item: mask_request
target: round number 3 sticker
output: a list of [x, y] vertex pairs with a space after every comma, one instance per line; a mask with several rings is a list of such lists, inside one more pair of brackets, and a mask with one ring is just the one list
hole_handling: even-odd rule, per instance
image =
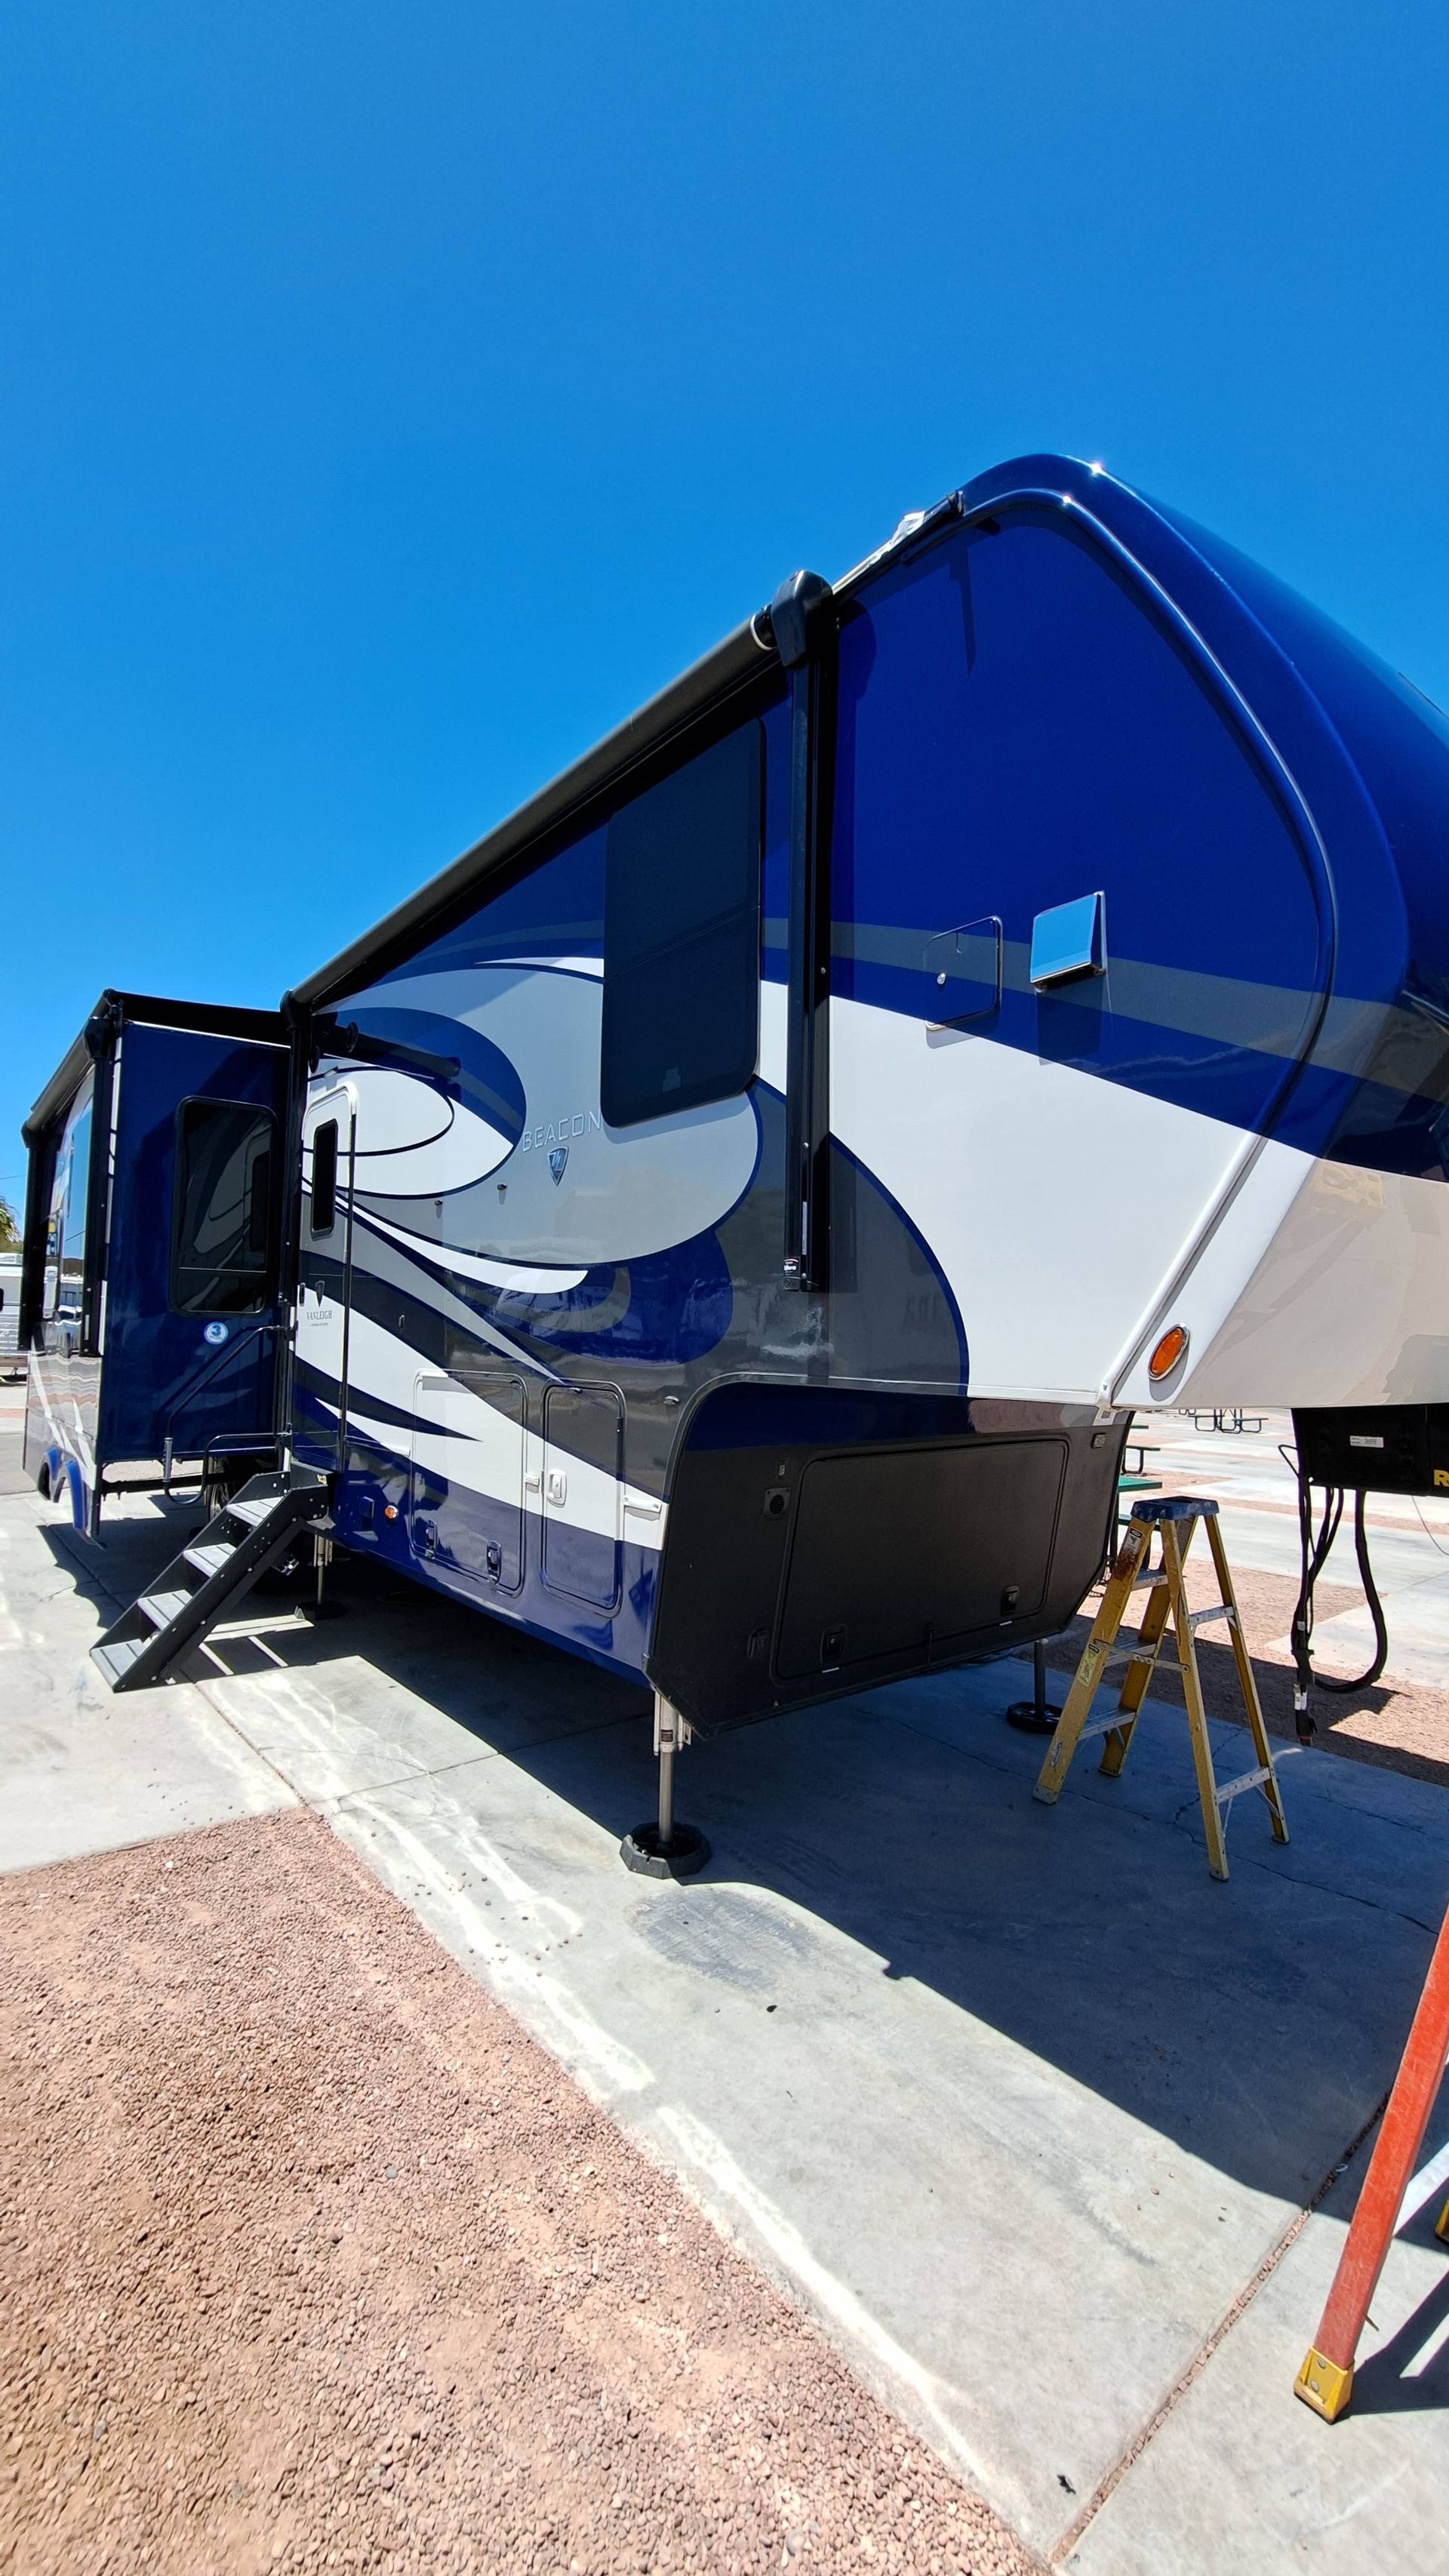
[[226, 1323], [219, 1321], [208, 1322], [204, 1329], [204, 1338], [207, 1343], [215, 1345], [223, 1344], [228, 1339], [229, 1329]]

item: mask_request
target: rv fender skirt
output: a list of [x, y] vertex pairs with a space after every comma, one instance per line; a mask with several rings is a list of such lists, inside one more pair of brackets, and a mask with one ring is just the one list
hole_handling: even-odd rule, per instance
[[668, 1849], [661, 1847], [658, 1823], [651, 1820], [625, 1836], [620, 1844], [620, 1856], [629, 1870], [655, 1878], [683, 1878], [695, 1874], [710, 1857], [710, 1845], [699, 1829], [676, 1821]]

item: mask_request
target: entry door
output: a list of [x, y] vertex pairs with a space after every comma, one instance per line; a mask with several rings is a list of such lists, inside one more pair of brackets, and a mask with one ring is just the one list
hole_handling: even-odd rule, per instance
[[294, 1407], [294, 1454], [300, 1462], [338, 1471], [344, 1466], [348, 1378], [348, 1333], [352, 1232], [352, 1195], [356, 1113], [351, 1087], [338, 1084], [313, 1095], [304, 1112]]
[[466, 1383], [441, 1375], [419, 1375], [414, 1382], [411, 1464], [410, 1545], [420, 1559], [469, 1576], [492, 1591], [516, 1593], [522, 1584], [523, 1492], [526, 1403], [524, 1382], [515, 1376], [470, 1376]]
[[620, 1598], [624, 1402], [616, 1389], [607, 1385], [548, 1388], [544, 1405], [542, 1571], [550, 1588], [602, 1609], [613, 1609]]

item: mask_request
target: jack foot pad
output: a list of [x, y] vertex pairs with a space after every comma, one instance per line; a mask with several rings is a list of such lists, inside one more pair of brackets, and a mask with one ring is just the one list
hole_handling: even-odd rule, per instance
[[710, 1846], [702, 1833], [687, 1824], [676, 1822], [668, 1849], [661, 1846], [657, 1822], [644, 1823], [625, 1836], [620, 1845], [620, 1857], [631, 1871], [659, 1879], [687, 1877], [697, 1872], [710, 1857]]
[[1034, 1701], [1023, 1701], [1008, 1705], [1004, 1713], [1006, 1722], [1020, 1731], [1041, 1735], [1052, 1735], [1062, 1714], [1060, 1707], [1040, 1706]]

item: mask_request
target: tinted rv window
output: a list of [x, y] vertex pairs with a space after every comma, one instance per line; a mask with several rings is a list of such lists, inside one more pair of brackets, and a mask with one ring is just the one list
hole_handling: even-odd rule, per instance
[[259, 1312], [267, 1301], [271, 1258], [275, 1122], [270, 1113], [246, 1104], [195, 1099], [183, 1103], [178, 1113], [176, 1187], [171, 1280], [171, 1307], [178, 1313], [229, 1315]]
[[82, 1306], [92, 1110], [89, 1086], [72, 1108], [57, 1152], [48, 1229], [45, 1314], [79, 1318]]
[[338, 1154], [338, 1122], [331, 1120], [318, 1126], [313, 1135], [310, 1222], [310, 1233], [313, 1240], [330, 1233], [336, 1223], [336, 1189]]
[[609, 821], [605, 897], [601, 1088], [602, 1115], [610, 1125], [625, 1126], [740, 1093], [754, 1075], [758, 1042], [763, 728], [753, 720], [624, 807]]

